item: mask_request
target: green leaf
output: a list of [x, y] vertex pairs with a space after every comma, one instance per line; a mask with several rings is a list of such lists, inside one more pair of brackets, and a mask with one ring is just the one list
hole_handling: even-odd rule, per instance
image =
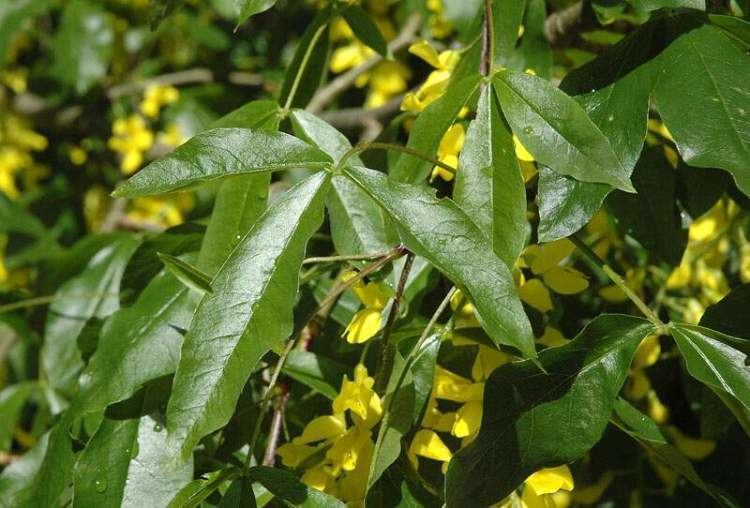
[[141, 243], [130, 258], [122, 278], [120, 286], [120, 303], [124, 306], [132, 304], [151, 280], [165, 268], [157, 254], [159, 252], [167, 253], [174, 256], [178, 256], [199, 251], [206, 229], [191, 223], [176, 226], [165, 231], [154, 235], [145, 235]]
[[211, 472], [198, 479], [194, 480], [183, 487], [171, 501], [167, 508], [194, 508], [202, 505], [202, 502], [218, 489], [226, 482], [241, 477], [242, 473], [242, 468], [234, 467]]
[[332, 400], [338, 395], [340, 385], [344, 375], [349, 373], [350, 367], [312, 352], [297, 349], [290, 352], [284, 364], [282, 372], [292, 378], [319, 392], [323, 395]]
[[107, 320], [101, 334], [98, 347], [81, 377], [81, 392], [69, 412], [71, 416], [104, 409], [107, 405], [130, 397], [147, 382], [175, 372], [183, 339], [178, 329], [187, 329], [200, 295], [191, 292], [170, 273], [163, 271], [150, 282], [132, 306], [118, 311]]
[[197, 291], [202, 294], [212, 292], [210, 276], [204, 273], [189, 263], [177, 257], [162, 253], [157, 253], [158, 257], [164, 264], [167, 269], [181, 282], [186, 286]]
[[321, 172], [311, 176], [277, 199], [240, 242], [219, 270], [212, 283], [215, 292], [206, 294], [199, 305], [184, 342], [167, 412], [168, 431], [172, 440], [179, 443], [183, 457], [188, 457], [199, 439], [227, 423], [248, 377], [263, 355], [270, 350], [280, 348], [292, 330], [292, 312], [298, 287], [298, 274], [309, 238], [322, 223], [323, 203], [329, 183], [328, 174]]
[[276, 0], [234, 0], [239, 13], [237, 27], [238, 27], [253, 15], [266, 11], [275, 5]]
[[94, 85], [106, 76], [112, 54], [112, 47], [114, 40], [114, 31], [111, 25], [109, 15], [99, 4], [81, 0], [71, 0], [64, 8], [61, 21], [53, 40], [53, 63], [51, 72], [59, 81], [73, 89], [80, 95], [84, 94]]
[[38, 237], [46, 236], [47, 230], [42, 222], [18, 203], [12, 200], [2, 192], [0, 192], [0, 233], [22, 233], [29, 236]]
[[745, 284], [736, 287], [728, 294], [717, 303], [708, 307], [701, 318], [699, 325], [703, 327], [712, 329], [731, 336], [745, 339], [750, 341], [750, 315], [747, 311], [750, 307], [750, 284]]
[[492, 15], [494, 42], [495, 62], [501, 65], [506, 65], [512, 52], [515, 48], [519, 38], [518, 35], [520, 26], [523, 24], [526, 7], [526, 0], [496, 0], [492, 2]]
[[[302, 107], [306, 106], [326, 77], [328, 72], [328, 59], [330, 51], [329, 24], [331, 16], [331, 7], [322, 9], [307, 27], [299, 41], [291, 62], [289, 63], [279, 97], [279, 104], [286, 104], [299, 70], [303, 72], [298, 81], [301, 85], [297, 89], [290, 107]], [[302, 70], [302, 64], [309, 47], [319, 29], [324, 26], [323, 32], [312, 49], [307, 60], [307, 64]]]
[[[249, 230], [265, 209], [267, 203], [270, 174], [265, 173], [256, 175], [246, 175], [227, 178], [221, 185], [217, 193], [210, 221], [207, 228], [197, 266], [213, 276], [237, 243]], [[278, 128], [280, 107], [273, 101], [253, 101], [224, 116], [212, 124], [212, 128], [223, 127], [234, 127], [258, 129], [265, 131], [274, 131]]]
[[465, 143], [460, 155], [454, 188], [453, 198], [456, 202], [490, 239], [495, 253], [512, 270], [517, 259], [524, 247], [527, 234], [526, 207], [526, 192], [523, 178], [515, 154], [511, 132], [501, 115], [495, 95], [490, 87], [485, 87], [478, 101], [476, 117], [469, 126]]
[[[457, 118], [460, 110], [470, 102], [480, 83], [481, 78], [477, 73], [449, 85], [442, 96], [429, 105], [425, 110], [421, 112], [414, 123], [407, 143], [407, 147], [430, 156], [435, 155], [444, 134]], [[424, 181], [430, 173], [432, 164], [416, 157], [404, 153], [399, 156], [397, 163], [391, 170], [391, 177], [398, 181], [414, 183]]]
[[734, 42], [742, 49], [746, 50], [750, 48], [750, 22], [735, 16], [731, 16], [714, 14], [709, 14], [708, 17], [712, 24], [724, 31], [730, 38]]
[[19, 417], [28, 400], [38, 389], [37, 383], [33, 381], [27, 381], [10, 385], [0, 391], [0, 414], [4, 415], [0, 421], [0, 452], [9, 452], [11, 447], [12, 442], [13, 432], [18, 422]]
[[750, 196], [750, 108], [750, 94], [746, 93], [746, 85], [750, 80], [750, 56], [738, 48], [717, 28], [710, 26], [702, 26], [686, 33], [678, 38], [661, 54], [659, 62], [663, 68], [654, 91], [654, 98], [661, 117], [673, 136], [679, 152], [685, 161], [692, 166], [724, 169], [730, 172], [742, 192]]
[[628, 0], [633, 6], [640, 10], [649, 11], [657, 10], [663, 8], [690, 8], [694, 9], [705, 10], [706, 6], [705, 0]]
[[495, 370], [485, 384], [484, 405], [481, 429], [476, 439], [456, 454], [450, 463], [446, 479], [446, 506], [459, 506], [462, 502], [485, 506], [499, 501], [509, 494], [532, 473], [539, 469], [569, 463], [580, 458], [599, 441], [608, 423], [616, 397], [627, 377], [631, 360], [640, 341], [654, 331], [654, 326], [643, 319], [621, 315], [602, 315], [593, 320], [569, 343], [561, 347], [546, 349], [539, 354], [539, 361], [547, 373], [543, 373], [530, 361], [506, 364]]
[[243, 128], [216, 128], [200, 133], [165, 157], [146, 166], [114, 191], [113, 196], [124, 197], [134, 197], [171, 192], [219, 178], [235, 175], [270, 172], [303, 167], [314, 169], [323, 168], [330, 164], [330, 158], [319, 150], [288, 134]]
[[17, 0], [10, 2], [4, 2], [0, 7], [0, 66], [4, 66], [7, 56], [9, 45], [15, 34], [29, 18], [35, 17], [45, 12], [51, 4], [51, 0]]
[[119, 284], [126, 265], [138, 242], [133, 236], [122, 234], [115, 237], [113, 241], [94, 255], [81, 273], [63, 284], [55, 294], [55, 298], [49, 309], [45, 330], [41, 359], [46, 378], [52, 387], [67, 395], [71, 395], [76, 387], [78, 375], [84, 366], [77, 345], [77, 339], [89, 319], [93, 317], [104, 319], [119, 308]]
[[680, 203], [691, 218], [696, 219], [711, 209], [732, 185], [732, 179], [729, 173], [721, 170], [691, 167], [680, 160], [676, 169], [677, 187], [677, 192]]
[[667, 441], [656, 423], [622, 398], [615, 400], [613, 422], [616, 426], [635, 440], [654, 458], [666, 466], [683, 476], [697, 487], [716, 500], [722, 506], [734, 508], [740, 506], [725, 493], [717, 487], [704, 481], [695, 470], [689, 459]]
[[70, 482], [75, 459], [73, 448], [66, 426], [61, 422], [52, 428], [40, 441], [32, 452], [33, 460], [26, 463], [21, 471], [17, 469], [12, 472], [10, 492], [6, 492], [3, 480], [5, 473], [0, 479], [0, 499], [10, 507], [37, 508], [47, 508], [51, 506], [60, 506], [64, 504], [60, 499], [64, 491]]
[[401, 452], [401, 441], [405, 434], [412, 428], [415, 403], [415, 395], [414, 380], [406, 362], [399, 352], [395, 351], [392, 370], [385, 393], [383, 417], [374, 446], [367, 483], [367, 491], [371, 488], [391, 464], [397, 460]]
[[250, 468], [249, 474], [252, 479], [260, 483], [278, 498], [294, 506], [305, 508], [342, 508], [346, 505], [334, 497], [306, 485], [289, 472], [281, 469], [262, 466]]
[[175, 463], [166, 451], [166, 432], [161, 424], [148, 415], [139, 419], [119, 420], [104, 419], [101, 425], [79, 457], [75, 467], [73, 507], [113, 506], [165, 506], [193, 476], [192, 460], [183, 464]]
[[387, 57], [389, 52], [387, 43], [380, 30], [371, 17], [363, 8], [356, 4], [350, 6], [342, 11], [341, 14], [348, 24], [357, 38], [363, 43], [384, 57]]
[[504, 114], [516, 135], [537, 161], [562, 174], [571, 176], [581, 181], [609, 184], [628, 192], [633, 191], [628, 169], [623, 166], [608, 140], [576, 101], [555, 87], [548, 81], [539, 77], [506, 69], [496, 74], [493, 81]]
[[233, 480], [220, 502], [218, 508], [256, 508], [256, 502], [255, 495], [252, 488], [252, 483], [246, 476]]
[[552, 53], [549, 42], [546, 40], [545, 27], [547, 16], [547, 8], [545, 0], [527, 0], [526, 12], [523, 20], [524, 32], [515, 50], [507, 57], [503, 66], [519, 71], [530, 69], [543, 78], [549, 78], [552, 61]]
[[680, 212], [676, 202], [675, 175], [674, 169], [666, 159], [661, 150], [656, 148], [648, 148], [643, 154], [632, 176], [633, 181], [638, 193], [632, 194], [616, 191], [607, 198], [607, 204], [615, 216], [623, 231], [632, 236], [658, 260], [665, 261], [674, 266], [679, 265], [687, 244], [687, 229], [683, 228]]
[[[327, 203], [332, 237], [337, 252], [342, 255], [366, 254], [387, 251], [392, 246], [388, 244], [386, 228], [382, 211], [365, 192], [345, 178], [335, 176], [332, 180], [333, 185]], [[347, 138], [337, 130], [311, 113], [300, 110], [294, 110], [291, 115], [295, 133], [300, 138], [319, 148], [328, 155], [337, 163], [352, 147]], [[362, 163], [356, 154], [349, 159], [352, 163]]]
[[746, 362], [748, 357], [747, 341], [733, 337], [699, 326], [684, 324], [676, 324], [669, 328], [685, 362], [688, 372], [691, 376], [709, 387], [726, 402], [725, 397], [736, 403], [728, 404], [731, 410], [743, 409], [743, 415], [750, 411], [750, 368]]
[[538, 229], [539, 242], [548, 242], [567, 237], [581, 229], [596, 213], [600, 208], [606, 197], [613, 189], [610, 185], [582, 182], [573, 178], [559, 174], [546, 166], [538, 165], [538, 189], [537, 196], [539, 215], [540, 219]]
[[149, 24], [152, 31], [156, 30], [163, 20], [182, 7], [186, 0], [152, 0], [149, 4], [148, 14]]
[[518, 297], [513, 279], [507, 266], [495, 255], [487, 238], [465, 213], [450, 199], [435, 198], [434, 191], [421, 186], [395, 182], [382, 174], [365, 168], [349, 167], [344, 172], [351, 178], [380, 205], [389, 216], [398, 224], [403, 242], [414, 253], [427, 259], [466, 293], [476, 307], [483, 327], [496, 343], [509, 345], [518, 349], [527, 357], [532, 358], [536, 356], [531, 328]]
[[0, 505], [4, 508], [10, 508], [20, 506], [23, 500], [32, 494], [29, 489], [33, 483], [35, 475], [41, 466], [43, 462], [48, 446], [50, 434], [46, 432], [39, 440], [34, 447], [17, 460], [8, 465], [0, 474]]

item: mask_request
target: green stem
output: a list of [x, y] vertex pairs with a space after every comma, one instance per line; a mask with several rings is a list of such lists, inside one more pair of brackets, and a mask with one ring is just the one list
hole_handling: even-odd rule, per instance
[[650, 307], [628, 286], [623, 278], [600, 258], [600, 257], [575, 235], [569, 238], [576, 246], [582, 254], [602, 270], [603, 273], [616, 285], [620, 288], [623, 292], [636, 306], [644, 315], [647, 319], [660, 328], [668, 326], [663, 323]]
[[392, 251], [387, 251], [385, 252], [380, 252], [367, 254], [353, 255], [324, 256], [307, 258], [303, 261], [303, 265], [317, 263], [335, 263], [343, 261], [354, 261], [378, 259], [389, 255]]
[[376, 142], [372, 142], [352, 147], [346, 152], [337, 165], [337, 170], [343, 167], [350, 157], [369, 150], [378, 149], [397, 151], [411, 155], [433, 164], [444, 169], [455, 176], [457, 169], [421, 152], [405, 146], [390, 143]]
[[301, 62], [297, 73], [291, 87], [283, 109], [287, 113], [290, 109], [303, 75], [313, 51], [319, 39], [327, 27], [327, 23], [323, 23], [316, 31], [311, 39]]

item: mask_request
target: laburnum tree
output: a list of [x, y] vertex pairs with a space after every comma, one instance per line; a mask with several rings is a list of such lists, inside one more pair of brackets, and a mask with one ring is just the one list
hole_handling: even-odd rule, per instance
[[750, 5], [745, 1], [663, 0], [320, 0], [294, 3], [271, 0], [3, 0], [0, 8], [0, 507], [486, 506], [536, 508], [592, 506], [746, 506], [750, 497], [750, 161]]

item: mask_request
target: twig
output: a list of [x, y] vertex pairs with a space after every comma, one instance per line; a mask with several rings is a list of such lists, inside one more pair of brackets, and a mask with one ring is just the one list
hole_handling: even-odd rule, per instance
[[394, 346], [390, 341], [391, 333], [399, 312], [400, 304], [413, 263], [415, 257], [413, 253], [409, 252], [406, 257], [404, 264], [397, 286], [396, 293], [391, 306], [383, 331], [380, 352], [380, 357], [376, 374], [375, 390], [382, 393], [385, 389], [387, 382], [392, 370], [395, 353]]
[[127, 200], [123, 198], [115, 198], [112, 202], [110, 207], [100, 226], [99, 231], [103, 233], [106, 232], [111, 232], [117, 229], [125, 215]]
[[283, 391], [277, 398], [277, 404], [273, 416], [269, 433], [269, 437], [263, 461], [263, 465], [272, 466], [275, 464], [275, 459], [276, 451], [283, 424], [284, 413], [287, 402], [289, 398], [289, 390], [282, 385], [281, 388]]
[[568, 43], [579, 32], [593, 25], [594, 18], [590, 5], [590, 1], [580, 1], [560, 11], [553, 13], [546, 18], [544, 28], [544, 36], [548, 43], [553, 46], [562, 46]]
[[333, 263], [343, 261], [347, 261], [370, 260], [384, 257], [391, 254], [392, 250], [389, 251], [366, 254], [356, 255], [323, 256], [317, 257], [309, 257], [303, 260], [303, 265], [307, 264], [322, 263]]
[[492, 0], [485, 0], [485, 12], [482, 35], [482, 52], [480, 64], [480, 73], [484, 76], [489, 76], [494, 60], [494, 50], [493, 45], [494, 41], [493, 28], [493, 23]]
[[141, 92], [150, 86], [158, 84], [163, 85], [181, 85], [193, 83], [209, 83], [213, 81], [213, 74], [209, 69], [203, 68], [197, 68], [188, 70], [165, 74], [131, 83], [126, 83], [112, 87], [105, 93], [110, 100], [114, 100], [124, 96], [136, 94]]
[[[314, 113], [319, 113], [339, 95], [351, 87], [359, 76], [369, 71], [382, 61], [383, 57], [379, 55], [375, 55], [360, 65], [340, 75], [318, 91], [313, 97], [307, 107], [307, 111]], [[421, 17], [417, 12], [407, 20], [399, 34], [388, 44], [388, 48], [391, 53], [397, 52], [412, 43], [415, 39], [416, 34], [421, 26]]]
[[603, 271], [615, 285], [617, 285], [645, 316], [650, 321], [659, 328], [663, 328], [667, 327], [647, 304], [626, 284], [625, 280], [581, 240], [575, 234], [569, 238], [576, 246], [582, 254]]
[[332, 111], [327, 111], [320, 114], [320, 118], [340, 129], [347, 129], [360, 127], [370, 120], [375, 120], [380, 122], [392, 116], [399, 111], [404, 95], [402, 94], [391, 99], [383, 105], [379, 107], [370, 109], [360, 108], [349, 108]]
[[341, 158], [337, 165], [338, 168], [344, 168], [348, 159], [357, 154], [370, 150], [377, 149], [398, 151], [424, 160], [444, 169], [454, 175], [457, 173], [457, 169], [439, 160], [425, 154], [417, 150], [405, 146], [389, 143], [375, 142], [365, 143], [366, 144], [357, 145], [348, 150]]

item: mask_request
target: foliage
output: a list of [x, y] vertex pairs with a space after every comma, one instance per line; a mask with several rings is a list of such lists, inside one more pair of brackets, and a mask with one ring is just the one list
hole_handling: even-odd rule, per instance
[[9, 0], [0, 8], [0, 507], [107, 506], [497, 506], [512, 507], [741, 505], [750, 495], [744, 473], [750, 466], [750, 12], [747, 1], [337, 0], [278, 2], [271, 0]]

